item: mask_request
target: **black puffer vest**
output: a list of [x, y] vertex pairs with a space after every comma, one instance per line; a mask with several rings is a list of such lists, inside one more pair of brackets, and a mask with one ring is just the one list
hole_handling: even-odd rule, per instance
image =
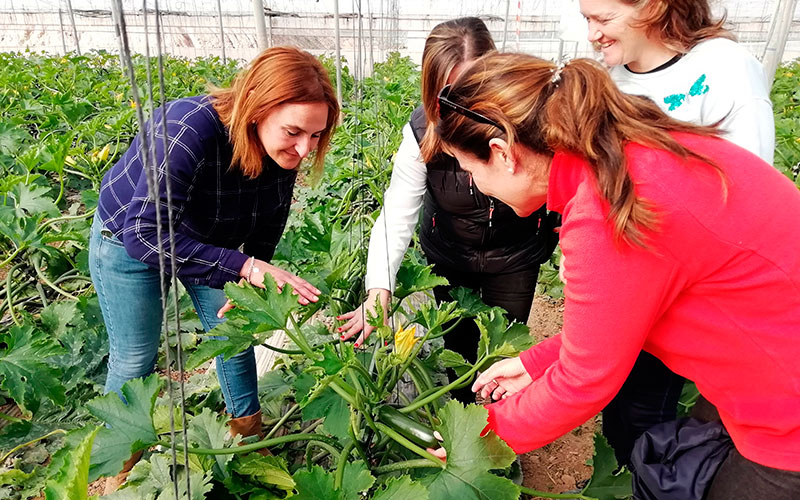
[[[436, 263], [466, 272], [503, 273], [518, 271], [540, 264], [549, 258], [558, 240], [552, 230], [545, 207], [524, 218], [517, 216], [509, 206], [498, 200], [484, 195], [472, 183], [471, 175], [462, 169], [454, 158], [441, 153], [427, 164], [427, 188], [423, 204], [423, 218], [420, 237], [422, 247], [430, 263]], [[419, 144], [425, 134], [426, 122], [423, 108], [419, 107], [411, 114], [410, 125]]]

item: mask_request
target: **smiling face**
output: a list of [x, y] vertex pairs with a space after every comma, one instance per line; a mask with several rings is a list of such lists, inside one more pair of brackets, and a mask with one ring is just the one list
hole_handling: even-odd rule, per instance
[[639, 18], [639, 11], [646, 2], [642, 2], [638, 5], [630, 5], [618, 0], [579, 0], [581, 12], [588, 24], [588, 39], [603, 55], [605, 63], [610, 66], [614, 66], [627, 64], [635, 66], [648, 58], [648, 52], [662, 44], [650, 40], [643, 27], [635, 27]]
[[312, 103], [285, 103], [276, 107], [266, 118], [257, 124], [257, 134], [267, 154], [281, 167], [288, 170], [292, 170], [298, 167], [301, 161], [316, 149], [321, 134], [327, 126], [328, 108], [325, 102], [314, 102]]
[[521, 145], [514, 146], [515, 154], [511, 155], [503, 139], [492, 139], [490, 143], [491, 153], [488, 161], [481, 160], [470, 153], [449, 147], [449, 152], [457, 159], [462, 169], [470, 173], [475, 184], [481, 192], [504, 202], [520, 217], [525, 217], [537, 210], [546, 202], [551, 157], [536, 153]]

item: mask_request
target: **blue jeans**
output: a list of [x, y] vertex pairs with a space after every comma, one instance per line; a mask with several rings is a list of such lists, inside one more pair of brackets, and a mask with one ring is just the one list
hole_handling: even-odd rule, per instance
[[[145, 377], [154, 372], [162, 335], [162, 307], [159, 271], [129, 256], [122, 242], [105, 229], [99, 219], [95, 218], [91, 232], [89, 255], [90, 272], [98, 297], [109, 339], [109, 359], [105, 393], [113, 391], [122, 397], [121, 386], [132, 378]], [[217, 374], [228, 410], [234, 418], [252, 415], [259, 411], [255, 357], [253, 349], [249, 348], [225, 362], [220, 355], [216, 360]], [[223, 290], [182, 282], [190, 296], [204, 329], [208, 331], [223, 321], [215, 315], [224, 304], [226, 299]]]

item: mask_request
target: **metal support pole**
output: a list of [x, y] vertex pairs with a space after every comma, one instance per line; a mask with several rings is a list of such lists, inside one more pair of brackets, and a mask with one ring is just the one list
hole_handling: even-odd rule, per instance
[[339, 7], [338, 0], [334, 0], [335, 39], [336, 53], [336, 87], [337, 99], [341, 107], [342, 104], [342, 91], [341, 76], [342, 72], [341, 63], [341, 45], [339, 19]]
[[59, 8], [59, 19], [61, 38], [62, 44], [62, 48], [65, 55], [67, 52], [65, 36], [65, 33], [63, 21], [63, 10]]
[[261, 0], [253, 0], [254, 19], [257, 35], [258, 48], [262, 51], [268, 47], [268, 40], [267, 36], [264, 12], [263, 1]]
[[223, 15], [221, 5], [221, 0], [217, 0], [219, 17], [219, 21], [221, 44], [222, 56], [223, 64], [227, 63], [225, 47], [225, 36], [223, 22]]
[[74, 14], [72, 6], [71, 0], [67, 0], [67, 4], [68, 10], [69, 15], [72, 26], [74, 38], [75, 40], [76, 50], [79, 56], [81, 55], [81, 50], [80, 50], [78, 34], [77, 28], [75, 23]]
[[767, 41], [767, 47], [764, 58], [763, 63], [765, 71], [770, 87], [772, 86], [777, 68], [782, 59], [785, 48], [786, 42], [791, 26], [797, 4], [797, 0], [780, 0], [780, 2], [773, 20], [774, 24], [774, 31], [772, 39]]
[[511, 0], [507, 0], [504, 24], [504, 30], [501, 51], [505, 51], [507, 40], [508, 30], [509, 18], [510, 8], [510, 4]]
[[269, 47], [275, 46], [274, 45], [272, 27], [272, 21], [273, 15], [268, 15], [270, 16], [266, 16], [267, 18], [266, 24], [267, 22], [268, 41]]

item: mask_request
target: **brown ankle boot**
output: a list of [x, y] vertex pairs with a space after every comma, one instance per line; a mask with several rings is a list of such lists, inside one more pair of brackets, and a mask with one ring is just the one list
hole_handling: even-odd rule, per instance
[[126, 480], [132, 468], [142, 457], [143, 451], [140, 451], [135, 453], [124, 463], [121, 471], [115, 476], [106, 478], [104, 489], [104, 495], [108, 495], [118, 490], [120, 487]]
[[[229, 424], [230, 432], [231, 436], [241, 435], [244, 438], [255, 435], [262, 439], [264, 436], [262, 425], [262, 413], [260, 410], [256, 413], [249, 416], [234, 418], [230, 419]], [[267, 456], [272, 454], [265, 448], [256, 451], [263, 456]]]

